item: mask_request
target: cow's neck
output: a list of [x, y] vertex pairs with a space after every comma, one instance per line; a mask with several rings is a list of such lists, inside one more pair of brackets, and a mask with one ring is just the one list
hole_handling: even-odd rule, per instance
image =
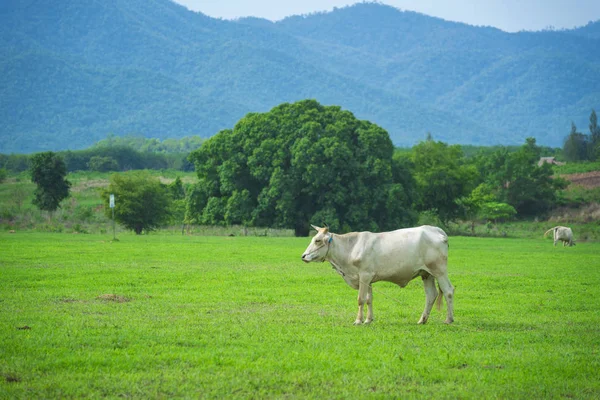
[[339, 235], [331, 234], [331, 239], [328, 245], [329, 247], [327, 255], [325, 256], [325, 260], [329, 261], [333, 267], [335, 269], [344, 276], [345, 275], [344, 270], [348, 262], [348, 256], [350, 253], [350, 249], [346, 249], [346, 243], [343, 237]]

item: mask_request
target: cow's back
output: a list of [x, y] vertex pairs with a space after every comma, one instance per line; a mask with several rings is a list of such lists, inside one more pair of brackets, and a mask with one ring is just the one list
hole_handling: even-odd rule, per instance
[[564, 227], [560, 226], [562, 227], [557, 227], [555, 233], [555, 239], [554, 237], [555, 242], [559, 240], [568, 243], [571, 247], [574, 243], [573, 238], [573, 234], [571, 228], [567, 227]]
[[[413, 251], [421, 253], [428, 249], [434, 249], [437, 251], [441, 252], [447, 256], [448, 248], [448, 237], [444, 231], [438, 227], [427, 225], [417, 227], [400, 229], [395, 231], [388, 232], [392, 239], [390, 242], [396, 249], [396, 251]], [[404, 249], [400, 249], [399, 247], [404, 247]]]
[[446, 268], [448, 253], [448, 237], [441, 228], [425, 225], [418, 227], [401, 229], [393, 231], [380, 233], [362, 232], [358, 233], [356, 246], [353, 252], [354, 259], [366, 267], [372, 269], [378, 280], [389, 280], [404, 285], [414, 277], [420, 270], [426, 270], [435, 275]]

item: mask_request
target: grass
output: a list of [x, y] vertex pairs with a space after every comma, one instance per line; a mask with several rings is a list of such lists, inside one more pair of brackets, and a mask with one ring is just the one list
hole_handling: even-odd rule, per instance
[[375, 323], [367, 326], [352, 326], [356, 311], [356, 293], [326, 264], [302, 264], [299, 256], [308, 244], [307, 238], [211, 237], [158, 234], [139, 236], [121, 233], [117, 242], [111, 242], [111, 235], [83, 235], [22, 232], [0, 234], [0, 398], [342, 398], [599, 398], [600, 386], [597, 376], [600, 365], [600, 243], [580, 243], [574, 248], [553, 247], [550, 240], [451, 237], [449, 276], [456, 288], [455, 325], [443, 325], [445, 312], [434, 312], [426, 326], [416, 325], [425, 301], [421, 282], [416, 280], [403, 289], [387, 283], [374, 284]]
[[[32, 203], [35, 187], [28, 172], [10, 175], [6, 182], [0, 185], [0, 229], [9, 230], [18, 230], [22, 229], [54, 232], [106, 233], [106, 227], [110, 221], [104, 214], [104, 205], [100, 196], [101, 190], [108, 186], [111, 173], [105, 173], [85, 171], [71, 172], [66, 178], [71, 182], [70, 196], [61, 203], [61, 207], [50, 216], [47, 212], [43, 212], [38, 209]], [[185, 184], [194, 183], [197, 179], [195, 173], [170, 170], [155, 171], [149, 170], [150, 175], [158, 177], [163, 183], [171, 183], [179, 176]]]
[[556, 174], [565, 174], [584, 173], [594, 171], [600, 171], [600, 161], [591, 162], [589, 161], [585, 161], [583, 162], [571, 162], [564, 164], [566, 165], [558, 166], [554, 165], [553, 168]]

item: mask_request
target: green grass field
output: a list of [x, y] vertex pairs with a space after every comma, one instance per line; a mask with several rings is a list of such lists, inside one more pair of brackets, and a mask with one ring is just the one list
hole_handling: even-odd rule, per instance
[[536, 399], [560, 398], [597, 399], [600, 393], [600, 243], [579, 243], [575, 248], [552, 247], [552, 240], [450, 237], [449, 276], [455, 287], [455, 324], [444, 325], [445, 312], [433, 312], [428, 325], [417, 326], [425, 298], [421, 282], [416, 280], [403, 289], [387, 283], [374, 283], [374, 324], [353, 327], [357, 294], [325, 263], [302, 264], [299, 257], [309, 242], [308, 238], [239, 237], [206, 237], [157, 234], [140, 236], [122, 233], [114, 243], [111, 235], [87, 235], [20, 232], [0, 234], [0, 398], [141, 398], [320, 398], [343, 399], [363, 398]]

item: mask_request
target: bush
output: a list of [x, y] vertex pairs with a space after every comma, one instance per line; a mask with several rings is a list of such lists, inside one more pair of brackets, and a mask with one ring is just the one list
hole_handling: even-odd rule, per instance
[[90, 171], [95, 171], [102, 172], [115, 171], [119, 170], [119, 164], [114, 158], [110, 157], [92, 156], [87, 164]]
[[133, 230], [136, 234], [140, 234], [144, 231], [148, 232], [153, 230], [168, 220], [171, 197], [165, 185], [161, 184], [159, 179], [150, 175], [147, 171], [134, 171], [126, 173], [111, 174], [109, 187], [103, 190], [101, 196], [105, 205], [105, 215], [111, 219], [113, 210], [109, 206], [110, 195], [114, 193], [115, 199], [114, 215], [117, 222], [127, 228]]
[[445, 226], [439, 217], [436, 210], [428, 210], [422, 212], [419, 214], [418, 225], [430, 225], [439, 227], [445, 230]]

